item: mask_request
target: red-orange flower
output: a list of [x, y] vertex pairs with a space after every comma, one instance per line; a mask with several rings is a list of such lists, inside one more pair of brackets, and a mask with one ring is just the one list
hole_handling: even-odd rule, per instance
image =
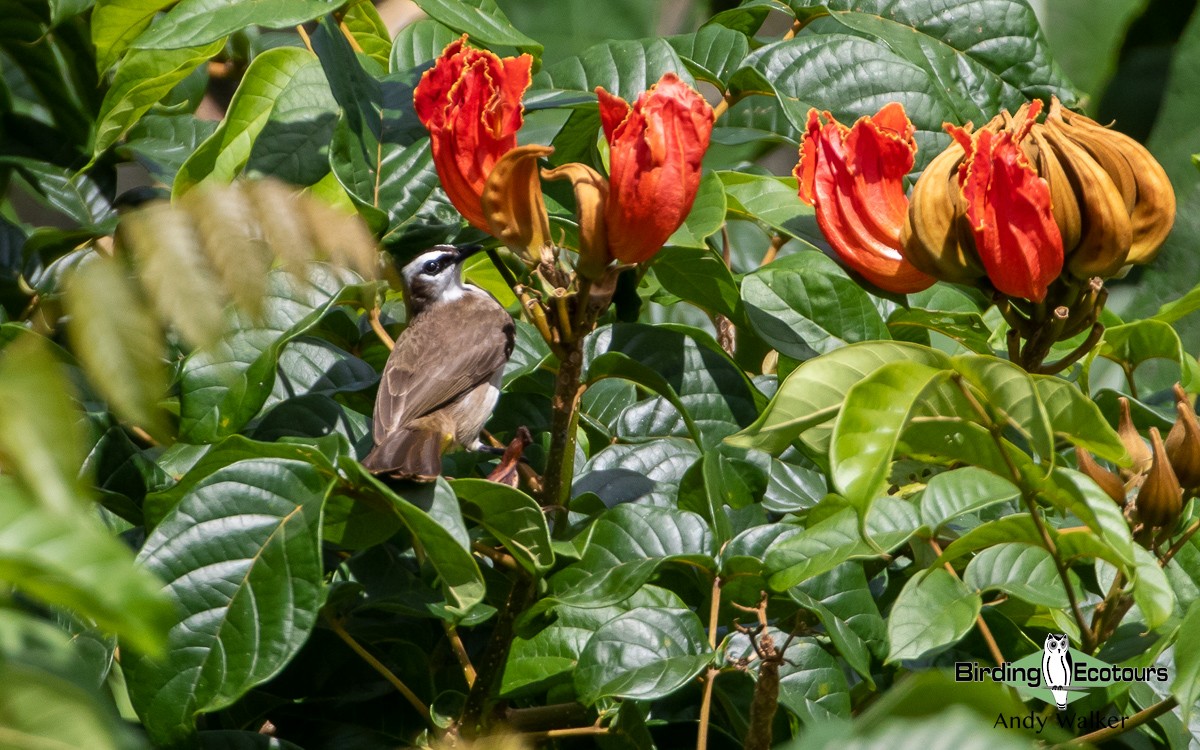
[[627, 263], [643, 262], [657, 253], [690, 212], [701, 179], [701, 161], [709, 144], [714, 118], [713, 110], [698, 93], [672, 73], [667, 73], [631, 106], [619, 97], [597, 88], [602, 125], [610, 148], [609, 195], [605, 211], [609, 248], [614, 258]]
[[1045, 297], [1048, 285], [1061, 274], [1064, 258], [1062, 235], [1052, 212], [1050, 186], [1036, 171], [1023, 152], [1021, 143], [1033, 126], [1041, 104], [1039, 100], [1031, 106], [1024, 122], [1015, 130], [996, 133], [983, 128], [973, 134], [951, 124], [945, 127], [966, 152], [958, 170], [958, 182], [967, 205], [966, 214], [974, 240], [976, 251], [994, 287], [1004, 294], [1037, 302]]
[[466, 47], [467, 35], [447, 45], [433, 68], [423, 75], [414, 93], [415, 108], [420, 121], [430, 131], [433, 160], [443, 186], [452, 203], [472, 225], [484, 231], [490, 231], [481, 206], [481, 197], [487, 177], [497, 161], [517, 144], [516, 134], [523, 122], [522, 96], [531, 83], [532, 56], [525, 54], [515, 58], [500, 58], [490, 51]]
[[902, 180], [913, 167], [916, 148], [913, 126], [899, 103], [888, 103], [874, 117], [862, 116], [849, 129], [825, 112], [825, 124], [815, 109], [809, 111], [807, 130], [800, 148], [800, 159], [794, 171], [801, 200], [815, 207], [819, 228], [842, 260], [876, 286], [897, 293], [911, 293], [930, 287], [936, 279], [918, 270], [902, 255], [900, 237], [909, 205]]

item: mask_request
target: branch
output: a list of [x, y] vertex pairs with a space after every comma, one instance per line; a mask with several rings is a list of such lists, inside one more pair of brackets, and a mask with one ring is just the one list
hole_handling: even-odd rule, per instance
[[1085, 744], [1097, 745], [1119, 735], [1136, 728], [1174, 709], [1178, 704], [1177, 698], [1171, 696], [1135, 714], [1124, 721], [1120, 726], [1104, 728], [1088, 734], [1079, 736], [1056, 747], [1067, 747]]
[[[717, 667], [710, 665], [706, 672], [704, 690], [700, 710], [697, 743], [697, 750], [707, 750], [707, 745], [711, 711], [712, 696], [715, 679], [719, 671]], [[715, 651], [716, 647], [720, 604], [722, 579], [718, 576], [714, 576], [710, 604], [708, 632], [709, 647]]]
[[[980, 613], [976, 618], [976, 622], [993, 658], [998, 666], [1002, 666], [1006, 661], [989, 627]], [[936, 555], [940, 557], [943, 551], [935, 539], [930, 538], [929, 543]], [[956, 579], [961, 580], [957, 572], [950, 563], [946, 562], [943, 567]]]

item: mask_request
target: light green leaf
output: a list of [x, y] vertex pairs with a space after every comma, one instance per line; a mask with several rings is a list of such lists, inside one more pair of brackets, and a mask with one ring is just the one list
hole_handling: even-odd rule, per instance
[[969, 466], [935, 475], [931, 478], [917, 501], [920, 507], [922, 523], [936, 534], [944, 524], [960, 516], [993, 505], [1014, 500], [1020, 496], [1018, 488], [1009, 481], [981, 468]]
[[176, 0], [97, 0], [92, 12], [91, 25], [92, 40], [96, 50], [96, 61], [97, 71], [102, 74], [112, 67], [134, 39], [149, 26], [156, 14], [173, 4]]
[[1071, 606], [1060, 581], [1053, 557], [1044, 548], [1015, 543], [1001, 543], [983, 550], [970, 561], [963, 576], [963, 582], [969, 587], [981, 593], [994, 588], [1035, 605], [1061, 609]]
[[134, 39], [131, 46], [143, 49], [174, 49], [206, 44], [250, 26], [261, 26], [274, 29], [290, 28], [336, 10], [342, 4], [337, 0], [183, 0]]
[[716, 173], [708, 172], [703, 175], [692, 207], [684, 222], [668, 239], [665, 244], [669, 246], [695, 248], [708, 248], [704, 240], [719, 230], [724, 223], [727, 205], [722, 181]]
[[892, 662], [918, 658], [931, 651], [956, 643], [970, 630], [979, 614], [982, 604], [978, 593], [941, 567], [935, 567], [926, 572], [919, 573], [907, 582], [897, 598], [888, 620], [888, 634], [890, 645], [887, 661]]
[[104, 98], [97, 120], [93, 152], [93, 160], [122, 138], [153, 105], [157, 103], [198, 66], [217, 54], [223, 46], [225, 40], [220, 39], [209, 44], [170, 50], [136, 50], [124, 57]]
[[430, 17], [456, 32], [469, 34], [472, 39], [485, 45], [511, 46], [540, 57], [543, 48], [541, 44], [518, 31], [511, 23], [494, 0], [415, 0], [415, 4]]

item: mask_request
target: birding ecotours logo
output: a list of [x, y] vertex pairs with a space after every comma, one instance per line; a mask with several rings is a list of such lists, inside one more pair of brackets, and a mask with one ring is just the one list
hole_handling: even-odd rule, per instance
[[[1165, 685], [1169, 677], [1168, 670], [1163, 666], [1133, 667], [1113, 665], [1071, 648], [1067, 634], [1051, 633], [1046, 636], [1042, 652], [1034, 652], [1014, 662], [1006, 662], [998, 666], [986, 666], [976, 662], [956, 662], [954, 678], [956, 682], [980, 682], [990, 680], [1016, 688], [1022, 700], [1038, 699], [1057, 707], [1059, 719], [1057, 723], [1063, 727], [1071, 726], [1081, 729], [1094, 729], [1124, 721], [1121, 717], [1103, 717], [1097, 710], [1077, 715], [1067, 709], [1069, 704], [1087, 696], [1090, 691], [1116, 683], [1155, 682]], [[999, 716], [996, 726], [1009, 728], [1020, 726], [1041, 731], [1047, 719], [1031, 711], [1029, 716]]]

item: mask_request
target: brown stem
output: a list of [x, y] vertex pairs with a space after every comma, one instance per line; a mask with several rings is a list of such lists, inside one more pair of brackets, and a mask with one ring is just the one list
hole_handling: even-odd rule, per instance
[[1100, 339], [1106, 329], [1102, 323], [1095, 322], [1088, 336], [1076, 349], [1056, 362], [1039, 367], [1038, 372], [1042, 374], [1057, 374], [1072, 365], [1089, 352]]
[[[705, 683], [700, 710], [697, 743], [697, 750], [707, 750], [708, 734], [710, 721], [713, 686], [719, 670], [716, 666], [710, 666], [705, 675]], [[719, 575], [714, 577], [710, 601], [708, 632], [709, 648], [715, 651], [716, 647], [720, 605], [722, 580]]]
[[1072, 739], [1056, 747], [1064, 747], [1087, 744], [1097, 745], [1119, 735], [1136, 728], [1174, 709], [1178, 704], [1177, 698], [1171, 696], [1129, 717], [1116, 727], [1107, 727]]
[[1200, 520], [1196, 520], [1191, 524], [1162, 556], [1159, 561], [1160, 567], [1165, 567], [1173, 558], [1188, 542], [1200, 529]]
[[394, 687], [420, 714], [427, 724], [431, 721], [429, 708], [395, 674], [372, 655], [347, 632], [341, 622], [326, 612], [325, 618], [332, 631], [371, 667]]
[[591, 721], [591, 710], [578, 703], [571, 703], [555, 704], [522, 708], [507, 708], [504, 713], [504, 723], [513, 730], [521, 732], [543, 731]]
[[389, 351], [394, 350], [395, 342], [383, 326], [380, 319], [381, 309], [377, 304], [368, 313], [368, 317], [371, 328], [376, 335]]
[[547, 507], [558, 507], [564, 509], [569, 498], [570, 484], [574, 474], [575, 438], [578, 416], [578, 401], [583, 389], [581, 383], [583, 360], [583, 340], [576, 340], [564, 345], [555, 379], [550, 434], [551, 439], [546, 468], [543, 477], [542, 506]]
[[608, 727], [592, 725], [594, 726], [558, 729], [520, 734], [516, 735], [517, 739], [533, 742], [562, 738], [604, 735], [610, 732]]
[[536, 583], [530, 578], [521, 574], [513, 583], [507, 601], [497, 614], [487, 646], [478, 662], [476, 679], [468, 694], [461, 717], [454, 728], [468, 738], [476, 737], [482, 729], [486, 729], [488, 722], [487, 711], [493, 698], [495, 689], [503, 672], [513, 638], [513, 625], [518, 615], [527, 608], [536, 594]]

